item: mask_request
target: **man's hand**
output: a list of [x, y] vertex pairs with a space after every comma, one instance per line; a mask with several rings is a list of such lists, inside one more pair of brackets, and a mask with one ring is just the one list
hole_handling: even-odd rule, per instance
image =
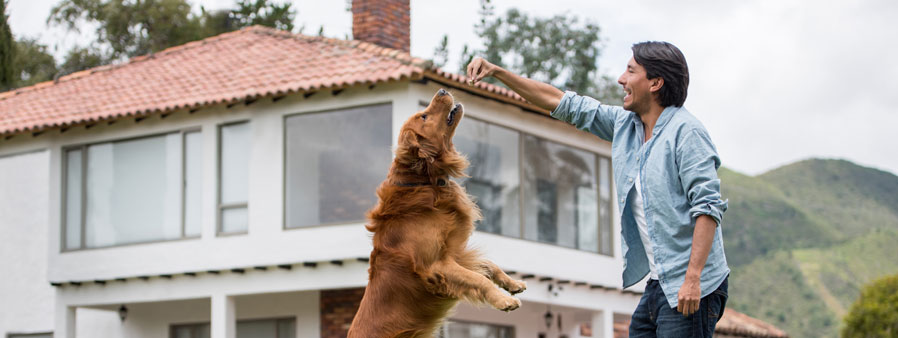
[[700, 279], [696, 278], [689, 278], [687, 277], [678, 293], [678, 300], [677, 311], [681, 313], [685, 316], [688, 316], [698, 311], [700, 303], [701, 293]]
[[467, 65], [467, 74], [468, 82], [471, 86], [480, 81], [484, 78], [490, 76], [492, 76], [501, 68], [493, 64], [480, 57], [476, 57]]

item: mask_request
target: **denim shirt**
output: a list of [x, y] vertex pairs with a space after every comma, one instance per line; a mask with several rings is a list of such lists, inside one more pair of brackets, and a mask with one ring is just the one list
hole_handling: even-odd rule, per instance
[[728, 203], [720, 198], [720, 182], [717, 175], [720, 162], [716, 149], [703, 125], [684, 108], [671, 106], [664, 109], [656, 123], [649, 141], [645, 142], [643, 123], [637, 114], [617, 106], [603, 105], [597, 100], [567, 91], [551, 116], [612, 142], [612, 167], [621, 218], [622, 250], [624, 263], [623, 278], [624, 289], [643, 279], [649, 272], [649, 263], [629, 204], [629, 195], [635, 188], [634, 180], [640, 175], [645, 215], [660, 284], [671, 307], [676, 307], [678, 293], [684, 281], [691, 253], [695, 219], [701, 215], [710, 215], [717, 224], [708, 258], [701, 274], [701, 297], [708, 295], [720, 285], [730, 272], [725, 258], [720, 223]]

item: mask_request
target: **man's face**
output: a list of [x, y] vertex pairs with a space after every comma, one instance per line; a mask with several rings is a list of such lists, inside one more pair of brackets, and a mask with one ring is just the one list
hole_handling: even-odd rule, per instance
[[622, 85], [626, 95], [623, 100], [623, 108], [640, 114], [648, 112], [651, 105], [654, 99], [653, 91], [657, 91], [661, 87], [658, 83], [659, 79], [648, 79], [645, 68], [637, 63], [633, 57], [628, 62], [626, 71], [618, 78], [618, 83]]

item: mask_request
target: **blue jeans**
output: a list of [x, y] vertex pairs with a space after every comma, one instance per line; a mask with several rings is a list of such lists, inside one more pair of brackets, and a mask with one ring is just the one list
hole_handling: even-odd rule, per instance
[[727, 299], [728, 281], [728, 276], [716, 290], [701, 299], [698, 311], [689, 316], [685, 316], [676, 309], [670, 307], [658, 281], [650, 279], [647, 284], [643, 295], [631, 319], [629, 329], [629, 337], [656, 337], [679, 338], [686, 337], [705, 338], [712, 337], [717, 322], [723, 314]]

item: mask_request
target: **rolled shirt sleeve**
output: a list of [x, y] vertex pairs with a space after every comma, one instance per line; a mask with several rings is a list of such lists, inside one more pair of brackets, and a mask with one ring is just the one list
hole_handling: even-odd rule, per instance
[[572, 91], [566, 91], [558, 106], [551, 112], [551, 116], [559, 120], [570, 123], [577, 128], [594, 134], [607, 141], [611, 141], [614, 135], [615, 125], [627, 112], [622, 107], [601, 104], [598, 100], [586, 96], [582, 96]]
[[677, 148], [677, 158], [679, 169], [679, 174], [683, 190], [691, 207], [688, 212], [694, 220], [701, 215], [710, 215], [719, 227], [723, 217], [723, 213], [727, 210], [728, 202], [721, 199], [720, 188], [720, 180], [717, 175], [717, 170], [721, 163], [716, 150], [708, 134], [703, 130], [694, 129], [685, 133]]

